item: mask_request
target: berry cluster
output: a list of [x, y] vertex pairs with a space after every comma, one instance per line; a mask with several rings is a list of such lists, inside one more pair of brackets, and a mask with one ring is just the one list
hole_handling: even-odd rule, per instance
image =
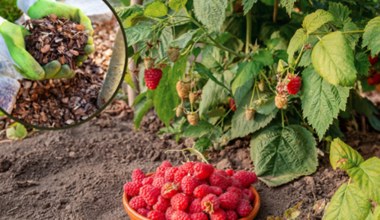
[[370, 71], [370, 75], [367, 79], [367, 83], [370, 85], [380, 85], [380, 72], [378, 70], [379, 64], [378, 66], [379, 60], [378, 56], [373, 57], [369, 56], [368, 59], [371, 65]]
[[246, 171], [235, 171], [231, 169], [223, 170], [215, 169], [212, 165], [200, 162], [188, 162], [180, 166], [174, 167], [169, 161], [164, 161], [156, 170], [154, 174], [150, 175], [146, 175], [139, 169], [134, 170], [132, 174], [132, 182], [127, 182], [124, 186], [124, 191], [129, 201], [129, 206], [141, 215], [153, 220], [227, 220], [236, 220], [239, 218], [248, 216], [253, 208], [254, 195], [249, 187], [257, 180], [255, 173]]
[[302, 79], [300, 76], [293, 74], [289, 73], [285, 79], [283, 80], [280, 79], [278, 83], [276, 88], [277, 92], [275, 99], [275, 103], [278, 109], [286, 109], [288, 102], [288, 95], [295, 95], [300, 91], [302, 84]]

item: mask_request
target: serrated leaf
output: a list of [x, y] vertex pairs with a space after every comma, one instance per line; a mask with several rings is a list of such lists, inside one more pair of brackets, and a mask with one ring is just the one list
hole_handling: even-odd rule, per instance
[[211, 124], [205, 121], [201, 121], [195, 126], [190, 126], [186, 128], [183, 134], [183, 136], [188, 137], [194, 138], [198, 138], [209, 133], [210, 133], [211, 130], [213, 130], [214, 126]]
[[330, 149], [330, 162], [333, 168], [334, 169], [335, 169], [339, 168], [343, 170], [347, 170], [354, 167], [358, 167], [364, 160], [362, 156], [355, 150], [338, 138], [335, 138], [331, 144]]
[[362, 77], [367, 77], [369, 74], [369, 72], [371, 65], [368, 59], [368, 55], [366, 53], [362, 52], [357, 52], [355, 56], [355, 66], [358, 72], [358, 75]]
[[203, 137], [199, 139], [195, 142], [194, 147], [197, 150], [201, 152], [203, 152], [207, 150], [211, 145], [212, 147], [212, 143], [210, 139], [206, 137]]
[[137, 43], [142, 41], [146, 41], [147, 39], [151, 38], [152, 31], [152, 24], [149, 22], [140, 22], [136, 25], [128, 28], [125, 28], [125, 33], [128, 40], [128, 45], [133, 45]]
[[220, 31], [226, 17], [226, 9], [228, 5], [228, 1], [226, 0], [211, 0], [207, 1], [201, 0], [195, 0], [193, 1], [194, 7], [194, 11], [197, 18], [200, 21], [210, 30], [213, 31]]
[[28, 133], [27, 130], [24, 125], [23, 125], [19, 123], [15, 123], [6, 129], [6, 137], [11, 140], [21, 140], [27, 137]]
[[283, 127], [273, 127], [265, 129], [252, 137], [251, 144], [251, 158], [254, 163], [255, 170], [258, 177], [269, 186], [272, 187], [281, 185], [304, 175], [310, 175], [316, 171], [318, 163], [317, 157], [316, 142], [312, 134], [304, 128], [298, 125], [293, 125], [282, 128]]
[[374, 56], [380, 52], [380, 16], [376, 17], [369, 21], [364, 30], [365, 31], [363, 35], [363, 47], [367, 47], [366, 46], [371, 50], [371, 55]]
[[280, 3], [281, 6], [284, 7], [289, 15], [290, 16], [293, 10], [295, 2], [297, 1], [295, 0], [281, 0]]
[[[355, 50], [356, 44], [358, 43], [360, 36], [360, 34], [346, 34], [345, 36], [352, 50]], [[359, 29], [357, 25], [355, 23], [351, 22], [346, 22], [345, 24], [344, 22], [343, 30], [344, 32], [355, 31]]]
[[335, 24], [340, 27], [343, 27], [344, 24], [351, 21], [350, 15], [351, 13], [350, 9], [346, 6], [341, 3], [331, 2], [329, 2], [329, 10], [328, 10], [334, 17], [335, 18], [334, 23]]
[[324, 25], [325, 24], [334, 20], [334, 18], [332, 14], [324, 10], [320, 9], [319, 9], [313, 13], [310, 14], [305, 17], [302, 25], [305, 30], [306, 28], [307, 34], [310, 34], [314, 32]]
[[319, 139], [322, 139], [327, 130], [332, 123], [334, 119], [338, 117], [340, 111], [345, 110], [350, 89], [345, 87], [335, 86], [330, 84], [324, 80], [316, 73], [311, 66], [302, 72], [303, 82], [301, 101], [302, 101], [303, 116], [307, 119], [308, 123], [315, 129], [318, 135]]
[[301, 28], [297, 30], [294, 35], [291, 39], [287, 50], [288, 56], [288, 63], [293, 63], [294, 61], [294, 55], [303, 45], [306, 41], [307, 40], [307, 36], [304, 30], [304, 29]]
[[372, 199], [378, 203], [379, 205], [380, 203], [380, 159], [375, 157], [373, 157], [361, 163], [357, 166], [350, 168], [347, 171], [348, 175], [356, 182], [361, 189], [367, 196], [367, 197]]
[[187, 2], [187, 0], [169, 0], [169, 7], [175, 11], [179, 11], [180, 9], [185, 7]]
[[171, 46], [181, 48], [185, 48], [192, 39], [195, 34], [196, 34], [198, 30], [191, 30], [183, 34], [176, 39], [170, 43]]
[[312, 62], [315, 69], [318, 74], [324, 79], [331, 84], [335, 85], [346, 86], [353, 86], [356, 80], [357, 76], [357, 72], [355, 68], [354, 61], [354, 54], [352, 49], [348, 45], [344, 36], [341, 31], [337, 31], [326, 35], [317, 43], [312, 52]]
[[134, 6], [125, 7], [117, 9], [117, 13], [119, 17], [123, 20], [123, 25], [125, 28], [130, 27], [132, 26], [134, 22], [132, 21], [136, 18], [143, 15], [143, 8], [139, 5], [132, 5]]
[[359, 187], [355, 184], [352, 183], [350, 184], [345, 183], [339, 188], [332, 198], [330, 203], [328, 205], [325, 213], [322, 220], [354, 220], [365, 219], [371, 211], [371, 204], [369, 200]]
[[243, 0], [242, 4], [243, 2], [244, 15], [245, 15], [251, 10], [253, 6], [258, 0]]
[[168, 12], [168, 8], [167, 7], [164, 3], [159, 0], [157, 0], [152, 2], [148, 4], [147, 4], [144, 10], [144, 15], [148, 17], [161, 17], [166, 16]]
[[252, 89], [254, 82], [254, 78], [258, 75], [260, 70], [261, 70], [262, 66], [260, 63], [256, 62], [246, 62], [240, 64], [237, 73], [237, 75], [234, 80], [231, 86], [232, 93], [234, 97], [237, 107], [238, 107], [243, 104], [242, 103], [244, 98], [248, 92]]
[[166, 68], [163, 71], [163, 76], [157, 88], [154, 92], [155, 93], [154, 102], [155, 110], [159, 118], [168, 126], [171, 119], [175, 118], [175, 113], [174, 109], [178, 106], [179, 102], [179, 98], [176, 89], [176, 84], [182, 76], [186, 69], [187, 61], [186, 57], [181, 57], [174, 65], [172, 69]]
[[[214, 76], [215, 80], [209, 79], [205, 85], [202, 89], [202, 95], [199, 110], [201, 116], [205, 115], [208, 111], [210, 109], [224, 102], [228, 99], [228, 94], [229, 96], [228, 90], [227, 90], [219, 84], [225, 84], [229, 85], [232, 79], [232, 73], [228, 71], [227, 71], [222, 75], [223, 74], [218, 74]], [[215, 83], [218, 82], [220, 83]]]

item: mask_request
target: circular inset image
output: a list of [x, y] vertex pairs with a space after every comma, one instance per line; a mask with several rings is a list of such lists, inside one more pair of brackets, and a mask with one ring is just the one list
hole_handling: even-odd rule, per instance
[[10, 118], [26, 125], [40, 129], [50, 129], [65, 128], [80, 124], [95, 116], [111, 102], [123, 80], [127, 62], [126, 38], [121, 23], [107, 2], [99, 0], [95, 1], [85, 0], [81, 1], [69, 0], [56, 1], [44, 0], [33, 0], [29, 1], [17, 1], [17, 8], [26, 13], [16, 21], [0, 17], [0, 107]]

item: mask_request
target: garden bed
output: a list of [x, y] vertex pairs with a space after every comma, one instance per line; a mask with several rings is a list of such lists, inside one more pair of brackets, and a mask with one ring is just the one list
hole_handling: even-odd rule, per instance
[[110, 22], [101, 23], [94, 23], [94, 35], [95, 53], [77, 69], [75, 71], [76, 75], [73, 79], [52, 80], [38, 81], [22, 80], [21, 85], [16, 104], [12, 113], [14, 117], [28, 124], [39, 127], [58, 128], [74, 124], [85, 120], [97, 112], [98, 108], [97, 103], [97, 99], [106, 73], [108, 69], [109, 62], [112, 55], [112, 49], [118, 26], [115, 19]]

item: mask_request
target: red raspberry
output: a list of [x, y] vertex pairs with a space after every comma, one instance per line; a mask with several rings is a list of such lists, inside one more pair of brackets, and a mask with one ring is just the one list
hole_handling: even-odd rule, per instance
[[183, 211], [179, 210], [178, 211], [174, 211], [171, 217], [171, 220], [192, 220], [190, 216], [190, 215]]
[[194, 172], [194, 166], [196, 163], [191, 161], [189, 162], [187, 162], [180, 167], [185, 170], [185, 172], [186, 170], [188, 174], [193, 174]]
[[171, 207], [169, 207], [165, 213], [166, 219], [168, 220], [172, 220], [172, 218], [171, 218], [175, 210]]
[[163, 74], [161, 69], [151, 68], [153, 69], [146, 69], [144, 73], [144, 77], [146, 85], [150, 90], [155, 90], [158, 86]]
[[126, 195], [131, 197], [136, 196], [139, 194], [139, 191], [142, 185], [140, 182], [126, 182], [128, 183], [124, 184], [124, 191], [126, 194]]
[[378, 56], [373, 57], [370, 55], [369, 54], [368, 59], [372, 66], [376, 64], [377, 63], [379, 59]]
[[214, 167], [212, 165], [204, 163], [196, 163], [193, 168], [194, 170], [194, 176], [199, 179], [201, 180], [206, 179], [213, 173], [214, 169]]
[[143, 170], [138, 169], [134, 169], [136, 170], [133, 170], [132, 175], [132, 181], [137, 182], [142, 182], [145, 177], [145, 174], [141, 171]]
[[165, 172], [164, 179], [165, 177], [165, 181], [170, 182], [174, 181], [174, 176], [178, 169], [177, 167], [168, 167]]
[[174, 175], [174, 182], [177, 183], [181, 183], [181, 180], [182, 182], [183, 177], [187, 176], [188, 172], [181, 168], [180, 167]]
[[181, 188], [184, 193], [188, 195], [192, 195], [195, 188], [199, 185], [199, 181], [195, 178], [192, 176], [185, 176], [181, 181]]
[[154, 210], [153, 210], [149, 212], [147, 216], [150, 220], [166, 220], [164, 213]]
[[161, 195], [165, 198], [169, 199], [173, 197], [174, 195], [178, 193], [178, 188], [179, 188], [177, 184], [173, 183], [165, 183], [163, 187], [161, 189]]
[[220, 206], [220, 202], [217, 196], [213, 194], [208, 194], [208, 195], [204, 197], [201, 201], [201, 206], [203, 211], [208, 213], [211, 214], [218, 210]]
[[149, 210], [145, 208], [141, 208], [137, 210], [137, 214], [138, 213], [143, 216], [146, 217], [148, 216]]
[[253, 192], [249, 189], [245, 189], [243, 190], [244, 196], [245, 197], [250, 201], [253, 201], [254, 200], [254, 196]]
[[191, 220], [208, 220], [208, 217], [205, 213], [201, 212], [197, 212], [199, 213], [195, 213], [191, 214]]
[[186, 210], [189, 205], [190, 201], [189, 197], [183, 193], [179, 193], [175, 195], [171, 198], [170, 204], [171, 202], [171, 208], [172, 206], [174, 210]]
[[202, 212], [201, 199], [197, 199], [199, 198], [195, 199], [191, 202], [191, 203], [189, 207], [189, 212], [190, 214], [195, 213]]
[[239, 188], [244, 188], [239, 180], [233, 177], [231, 178], [232, 180], [232, 186]]
[[242, 200], [241, 200], [236, 210], [236, 211], [240, 217], [245, 217], [249, 215], [252, 210], [252, 206], [251, 206], [249, 201], [244, 199]]
[[230, 220], [238, 220], [238, 216], [236, 212], [232, 210], [227, 210], [226, 213], [227, 219]]
[[234, 172], [234, 170], [232, 169], [226, 169], [225, 172], [226, 172], [228, 176], [233, 176]]
[[226, 192], [219, 196], [220, 205], [223, 209], [228, 210], [232, 210], [236, 209], [239, 203], [240, 198], [238, 194], [231, 192]]
[[222, 188], [215, 186], [211, 186], [210, 189], [211, 193], [217, 195], [218, 196], [222, 194], [223, 192]]
[[246, 188], [250, 187], [250, 185], [257, 181], [257, 177], [255, 173], [246, 171], [237, 171], [234, 175], [233, 177], [240, 181], [240, 182], [244, 188]]
[[203, 184], [198, 186], [194, 189], [193, 195], [197, 198], [202, 198], [206, 196], [208, 194], [212, 193], [209, 185]]
[[145, 185], [140, 188], [140, 194], [148, 205], [153, 206], [157, 201], [160, 194], [160, 189], [155, 187], [151, 185]]
[[375, 85], [380, 83], [380, 73], [376, 73], [372, 76], [367, 78], [367, 83], [370, 85]]
[[152, 184], [154, 180], [153, 177], [149, 176], [151, 177], [146, 177], [146, 178], [142, 180], [142, 185], [151, 185]]
[[243, 194], [243, 190], [237, 187], [233, 186], [232, 186], [228, 188], [227, 191], [228, 192], [232, 192], [238, 195], [239, 198], [241, 198]]
[[287, 78], [290, 80], [288, 84], [287, 85], [287, 90], [289, 94], [294, 95], [298, 93], [302, 85], [302, 78], [299, 76], [292, 75]]
[[158, 178], [154, 178], [152, 185], [158, 188], [162, 188], [162, 187], [165, 183], [165, 181], [164, 177], [156, 177]]
[[132, 209], [137, 210], [141, 208], [146, 208], [147, 205], [144, 199], [140, 196], [136, 196], [129, 200], [129, 205]]
[[231, 178], [227, 176], [224, 172], [216, 171], [210, 176], [209, 181], [211, 186], [216, 186], [222, 188], [224, 190], [226, 190], [230, 185], [231, 187], [232, 182]]
[[153, 209], [161, 212], [166, 212], [166, 211], [170, 205], [170, 200], [163, 198], [165, 197], [159, 196], [158, 199], [157, 203], [153, 206]]
[[236, 104], [234, 99], [233, 98], [229, 98], [229, 104], [230, 108], [234, 113], [237, 109]]
[[210, 220], [227, 220], [227, 216], [225, 211], [221, 209], [220, 209], [218, 210], [217, 210], [213, 213], [210, 215]]
[[157, 168], [155, 174], [156, 177], [164, 177], [165, 175], [166, 170], [170, 167], [172, 167], [172, 164], [168, 161], [163, 161], [163, 163], [158, 167]]

